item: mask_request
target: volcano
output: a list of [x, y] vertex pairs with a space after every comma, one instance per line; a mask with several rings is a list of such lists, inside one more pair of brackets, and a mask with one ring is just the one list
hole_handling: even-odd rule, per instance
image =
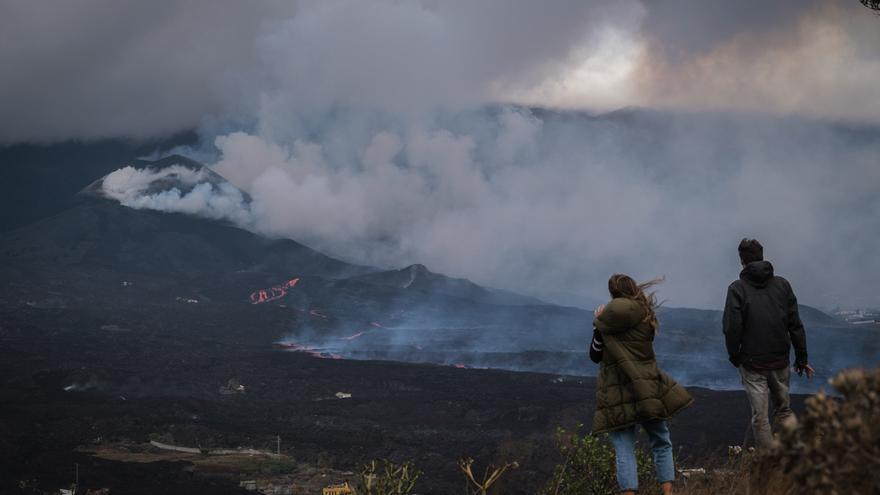
[[[0, 244], [0, 370], [5, 382], [0, 404], [0, 492], [33, 482], [49, 491], [71, 481], [61, 466], [80, 465], [84, 485], [128, 493], [240, 493], [237, 479], [204, 472], [185, 462], [132, 463], [100, 459], [83, 452], [84, 446], [116, 445], [134, 459], [151, 437], [171, 437], [180, 444], [222, 448], [251, 447], [274, 450], [280, 436], [283, 451], [312, 464], [319, 462], [347, 470], [378, 456], [415, 460], [431, 484], [423, 493], [447, 493], [460, 488], [454, 460], [462, 453], [497, 463], [515, 456], [527, 469], [511, 475], [511, 493], [532, 493], [554, 468], [554, 426], [584, 423], [593, 407], [595, 366], [585, 358], [592, 314], [436, 273], [419, 264], [393, 269], [368, 267], [333, 258], [293, 240], [266, 238], [227, 221], [153, 209], [105, 192], [110, 173], [84, 188], [74, 207], [4, 234]], [[667, 307], [660, 314], [662, 329], [655, 344], [661, 366], [682, 383], [721, 389], [736, 387], [738, 379], [724, 355], [719, 312]], [[698, 403], [683, 415], [675, 439], [687, 453], [741, 442], [748, 407], [742, 394], [692, 389]], [[822, 376], [848, 365], [874, 362], [880, 341], [873, 329], [856, 328], [814, 309], [802, 307], [813, 359]], [[177, 156], [157, 161], [128, 162], [144, 181], [136, 182], [138, 197], [185, 196], [203, 188], [231, 190], [227, 181], [196, 162]], [[227, 383], [241, 383], [244, 393], [218, 394]]]
[[[26, 272], [35, 276], [48, 273], [56, 277], [72, 271], [102, 270], [119, 274], [140, 274], [168, 282], [233, 273], [292, 273], [330, 277], [366, 273], [368, 269], [334, 259], [290, 239], [269, 239], [236, 227], [225, 221], [206, 220], [190, 215], [127, 207], [120, 203], [120, 196], [129, 194], [107, 184], [117, 172], [126, 170], [143, 173], [146, 179], [131, 185], [140, 196], [153, 196], [173, 192], [184, 195], [201, 186], [216, 189], [234, 188], [226, 179], [199, 163], [185, 157], [175, 155], [156, 161], [136, 160], [134, 164], [106, 175], [81, 190], [79, 204], [61, 213], [8, 233], [0, 243], [0, 262], [16, 273]], [[234, 189], [249, 203], [250, 198], [246, 193]]]
[[[81, 190], [80, 195], [100, 198], [117, 199], [132, 191], [147, 196], [165, 193], [175, 190], [184, 195], [190, 193], [198, 186], [207, 186], [213, 190], [232, 188], [241, 195], [245, 203], [249, 204], [252, 200], [247, 193], [236, 188], [223, 177], [201, 163], [181, 155], [171, 155], [155, 161], [150, 161], [141, 159], [135, 160], [128, 166], [110, 173], [96, 180]], [[139, 171], [143, 174], [142, 182], [136, 185], [121, 178]]]

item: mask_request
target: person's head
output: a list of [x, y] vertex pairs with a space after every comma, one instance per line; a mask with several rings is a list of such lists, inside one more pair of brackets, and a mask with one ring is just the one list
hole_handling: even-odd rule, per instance
[[612, 298], [618, 298], [622, 297], [631, 298], [635, 298], [639, 292], [638, 284], [632, 278], [625, 274], [620, 274], [618, 273], [611, 276], [608, 282], [608, 289]]
[[663, 281], [663, 278], [655, 279], [639, 284], [627, 274], [614, 274], [609, 278], [608, 285], [609, 292], [612, 298], [625, 298], [633, 300], [640, 304], [646, 311], [645, 321], [649, 322], [653, 330], [657, 333], [659, 326], [655, 313], [655, 310], [659, 305], [653, 292], [646, 292], [647, 289]]
[[741, 264], [744, 266], [752, 262], [763, 260], [763, 247], [758, 240], [745, 238], [740, 243], [738, 249]]

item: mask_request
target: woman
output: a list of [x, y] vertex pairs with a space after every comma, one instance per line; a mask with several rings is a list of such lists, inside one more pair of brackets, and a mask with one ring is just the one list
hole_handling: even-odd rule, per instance
[[609, 279], [608, 286], [612, 300], [595, 311], [594, 334], [590, 349], [591, 360], [601, 363], [597, 384], [597, 408], [593, 423], [593, 433], [609, 432], [616, 455], [617, 477], [620, 490], [626, 494], [634, 494], [638, 488], [637, 466], [634, 451], [637, 425], [641, 425], [647, 433], [651, 444], [656, 475], [665, 495], [671, 494], [674, 471], [671, 442], [667, 422], [673, 415], [694, 401], [684, 388], [658, 369], [652, 344], [659, 327], [655, 312], [657, 304], [653, 293], [646, 293], [646, 289], [661, 281], [656, 279], [639, 285], [628, 275], [616, 274]]

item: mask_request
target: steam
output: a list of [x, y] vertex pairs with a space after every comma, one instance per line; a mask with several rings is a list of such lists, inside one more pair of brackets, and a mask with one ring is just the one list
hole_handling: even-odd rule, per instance
[[[107, 197], [119, 201], [122, 205], [136, 209], [144, 209], [191, 214], [213, 219], [226, 219], [246, 228], [251, 222], [251, 214], [242, 192], [228, 183], [214, 184], [208, 181], [204, 170], [194, 170], [178, 164], [158, 170], [148, 169], [138, 169], [128, 166], [108, 174], [103, 180], [102, 189]], [[169, 181], [170, 187], [153, 192], [157, 183]]]
[[204, 171], [191, 169], [180, 165], [174, 165], [160, 170], [146, 169], [138, 169], [128, 166], [111, 173], [103, 180], [102, 185], [104, 192], [111, 197], [124, 203], [134, 200], [158, 181], [171, 177], [183, 185], [192, 186], [205, 179]]

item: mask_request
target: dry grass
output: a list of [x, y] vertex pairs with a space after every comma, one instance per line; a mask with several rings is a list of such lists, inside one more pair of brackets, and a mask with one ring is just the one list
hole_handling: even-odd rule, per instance
[[687, 480], [678, 492], [687, 495], [808, 495], [815, 494], [832, 495], [880, 493], [880, 367], [871, 371], [856, 369], [841, 372], [830, 381], [841, 396], [839, 400], [820, 392], [806, 401], [806, 411], [799, 420], [792, 420], [784, 425], [773, 448], [768, 452], [758, 455], [747, 455], [723, 465], [709, 467], [707, 474]]
[[676, 493], [687, 495], [744, 495], [781, 494], [788, 493], [790, 486], [790, 480], [777, 468], [767, 472], [763, 469], [763, 459], [753, 454], [747, 454], [741, 457], [717, 463], [706, 463], [706, 474], [694, 474], [688, 477], [680, 477], [676, 489]]

